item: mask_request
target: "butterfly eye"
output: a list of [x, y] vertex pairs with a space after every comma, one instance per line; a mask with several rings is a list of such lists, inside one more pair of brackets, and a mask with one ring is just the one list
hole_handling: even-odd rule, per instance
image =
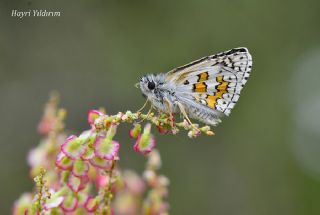
[[148, 82], [148, 86], [149, 90], [153, 90], [155, 88], [155, 84], [152, 80], [151, 82]]

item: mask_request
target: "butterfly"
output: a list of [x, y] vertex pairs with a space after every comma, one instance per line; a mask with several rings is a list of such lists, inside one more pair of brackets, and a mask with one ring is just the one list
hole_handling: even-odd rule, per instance
[[240, 93], [249, 78], [252, 67], [252, 58], [247, 48], [242, 47], [233, 49], [213, 55], [204, 57], [200, 59], [174, 69], [167, 73], [153, 74], [143, 76], [138, 84], [143, 94], [151, 103], [158, 111], [171, 114], [179, 112], [191, 123], [189, 117], [200, 121], [209, 125], [216, 125], [221, 122], [221, 117], [230, 115], [231, 111], [239, 99]]

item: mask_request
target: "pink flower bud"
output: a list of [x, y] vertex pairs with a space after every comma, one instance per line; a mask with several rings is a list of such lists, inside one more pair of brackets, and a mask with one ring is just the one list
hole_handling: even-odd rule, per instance
[[99, 117], [104, 115], [103, 113], [97, 110], [90, 110], [88, 113], [88, 123], [93, 126], [96, 119]]
[[134, 150], [139, 152], [143, 154], [144, 155], [146, 155], [152, 151], [152, 150], [156, 145], [155, 139], [151, 133], [150, 134], [151, 126], [150, 124], [147, 124], [144, 129], [144, 131], [142, 135], [139, 135], [137, 140], [134, 146]]
[[170, 130], [167, 128], [163, 126], [159, 126], [161, 125], [157, 126], [158, 132], [161, 134], [166, 134], [170, 133]]
[[54, 117], [43, 117], [38, 126], [38, 132], [43, 135], [48, 135], [54, 128], [57, 121], [58, 120]]
[[129, 134], [130, 137], [132, 138], [136, 138], [140, 135], [141, 131], [141, 124], [136, 124], [135, 123], [134, 128], [130, 129]]

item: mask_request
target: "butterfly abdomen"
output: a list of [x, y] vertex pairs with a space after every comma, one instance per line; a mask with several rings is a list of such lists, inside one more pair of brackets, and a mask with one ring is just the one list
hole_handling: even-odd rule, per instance
[[217, 125], [217, 124], [222, 121], [219, 119], [221, 116], [222, 115], [218, 112], [214, 111], [214, 112], [210, 109], [205, 108], [207, 107], [198, 107], [198, 108], [193, 106], [188, 108], [188, 113], [190, 116], [190, 117], [211, 125]]

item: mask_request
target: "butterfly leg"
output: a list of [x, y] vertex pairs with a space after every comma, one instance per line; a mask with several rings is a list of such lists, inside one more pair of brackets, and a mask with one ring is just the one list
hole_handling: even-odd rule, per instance
[[151, 106], [147, 114], [147, 117], [149, 117], [149, 115], [150, 115], [152, 111], [154, 106], [151, 104]]
[[164, 100], [166, 104], [169, 111], [170, 124], [172, 128], [173, 126], [174, 128], [174, 120], [172, 108], [172, 104], [165, 96]]
[[184, 117], [190, 125], [191, 126], [195, 128], [196, 128], [194, 124], [193, 124], [189, 118], [187, 113], [184, 107], [181, 103], [178, 102], [177, 104], [179, 108], [181, 113], [182, 113]]
[[146, 101], [142, 107], [138, 110], [135, 112], [141, 112], [146, 106], [149, 101], [149, 99], [146, 99]]
[[[154, 107], [152, 103], [151, 102], [151, 106], [149, 110], [146, 115], [146, 117], [141, 120], [135, 123], [141, 123], [150, 116], [152, 111]], [[149, 100], [148, 99], [144, 106], [146, 106], [146, 105]], [[143, 106], [142, 110], [144, 108]]]

